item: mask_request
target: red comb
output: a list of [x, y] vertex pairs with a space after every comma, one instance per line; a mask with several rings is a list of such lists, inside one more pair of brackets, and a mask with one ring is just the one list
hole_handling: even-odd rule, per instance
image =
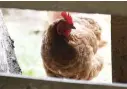
[[63, 11], [62, 13], [61, 11], [61, 15], [69, 24], [73, 24], [72, 18], [69, 14], [69, 12], [67, 15], [67, 13]]

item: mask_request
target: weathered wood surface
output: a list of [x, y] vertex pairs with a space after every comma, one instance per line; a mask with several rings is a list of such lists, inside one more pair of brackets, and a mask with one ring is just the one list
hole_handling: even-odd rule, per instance
[[127, 89], [127, 85], [119, 84], [110, 84], [96, 83], [92, 83], [85, 81], [79, 81], [64, 79], [50, 78], [46, 78], [38, 79], [27, 77], [21, 76], [23, 77], [15, 75], [11, 76], [9, 74], [9, 76], [5, 74], [0, 74], [1, 75], [0, 78], [0, 89]]
[[113, 67], [112, 65], [113, 69], [112, 71], [113, 78], [113, 82], [120, 82], [127, 83], [127, 16], [112, 16], [111, 26], [112, 32], [112, 61]]
[[62, 11], [60, 10], [64, 11], [63, 10], [69, 11], [90, 13], [102, 13], [106, 14], [119, 15], [127, 15], [126, 9], [127, 7], [127, 2], [123, 1], [114, 1], [116, 2], [112, 1], [113, 2], [109, 1], [49, 1], [51, 2], [47, 1], [20, 1], [21, 2], [17, 1], [12, 1], [4, 2], [6, 1], [1, 1], [0, 3], [0, 7], [5, 8], [14, 8], [29, 9], [45, 10], [49, 10]]
[[7, 28], [4, 22], [3, 17], [1, 10], [0, 11], [0, 72], [10, 73], [17, 74], [21, 74], [21, 70], [18, 64], [17, 59], [15, 55], [14, 46], [14, 42], [9, 35], [8, 30], [7, 32]]

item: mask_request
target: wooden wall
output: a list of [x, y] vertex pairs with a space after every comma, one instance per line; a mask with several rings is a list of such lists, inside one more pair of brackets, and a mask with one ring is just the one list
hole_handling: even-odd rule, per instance
[[2, 1], [4, 2], [0, 2], [0, 7], [3, 8], [15, 8], [28, 9], [45, 10], [51, 10], [60, 11], [64, 10], [77, 12], [94, 13], [112, 14], [111, 23], [112, 31], [112, 61], [113, 67], [112, 65], [113, 75], [113, 82], [119, 82], [123, 83], [127, 82], [127, 56], [126, 58], [127, 50], [127, 9], [127, 2], [79, 2], [81, 1], [75, 2], [77, 1], [71, 2], [56, 2], [58, 1], [50, 2], [16, 2], [6, 2]]

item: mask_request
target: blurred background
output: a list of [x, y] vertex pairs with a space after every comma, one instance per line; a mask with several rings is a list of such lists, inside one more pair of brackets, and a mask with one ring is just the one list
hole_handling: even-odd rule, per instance
[[[45, 71], [43, 67], [42, 61], [40, 53], [41, 42], [43, 38], [43, 32], [49, 25], [49, 24], [53, 22], [49, 17], [52, 15], [52, 11], [40, 11], [32, 10], [24, 9], [26, 10], [18, 9], [9, 9], [1, 8], [4, 16], [5, 23], [8, 29], [8, 31], [11, 37], [14, 41], [15, 48], [15, 52], [18, 60], [18, 62], [22, 70], [24, 76], [29, 76], [42, 78], [40, 77], [46, 77]], [[102, 39], [103, 39], [109, 43], [103, 48], [99, 50], [99, 52], [104, 58], [104, 67], [99, 75], [94, 79], [90, 81], [99, 82], [106, 82], [111, 83], [112, 81], [112, 75], [111, 70], [112, 72], [111, 63], [111, 15], [107, 15], [95, 13], [88, 14], [86, 13], [71, 13], [73, 18], [74, 17], [77, 16], [82, 17], [86, 17], [93, 18], [99, 24], [102, 29]]]

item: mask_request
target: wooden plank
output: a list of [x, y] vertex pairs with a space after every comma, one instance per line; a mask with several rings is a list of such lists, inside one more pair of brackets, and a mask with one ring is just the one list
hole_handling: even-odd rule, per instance
[[18, 64], [14, 49], [14, 42], [11, 38], [8, 32], [8, 30], [5, 24], [1, 10], [0, 11], [0, 72], [8, 73], [21, 74], [21, 70], [19, 64]]
[[93, 83], [86, 81], [71, 80], [67, 79], [65, 81], [65, 79], [49, 78], [45, 78], [39, 79], [23, 76], [13, 75], [9, 75], [9, 76], [5, 74], [0, 74], [0, 89], [126, 89], [127, 87], [127, 85], [121, 84], [109, 84], [97, 83]]
[[111, 31], [112, 35], [112, 65], [113, 71], [112, 69], [113, 73], [112, 71], [113, 78], [113, 82], [116, 82], [127, 83], [127, 68], [126, 70], [127, 66], [127, 16], [112, 16], [111, 26], [112, 32]]
[[127, 2], [121, 2], [123, 1], [119, 2], [121, 1], [117, 2], [119, 1], [113, 2], [109, 1], [105, 2], [107, 1], [49, 1], [51, 2], [47, 1], [12, 1], [4, 2], [6, 1], [1, 1], [0, 3], [0, 7], [3, 8], [16, 8], [29, 9], [44, 10], [49, 10], [62, 11], [60, 10], [64, 11], [62, 10], [70, 11], [79, 12], [94, 13], [102, 13], [106, 14], [119, 15], [127, 15], [126, 9], [127, 7]]

